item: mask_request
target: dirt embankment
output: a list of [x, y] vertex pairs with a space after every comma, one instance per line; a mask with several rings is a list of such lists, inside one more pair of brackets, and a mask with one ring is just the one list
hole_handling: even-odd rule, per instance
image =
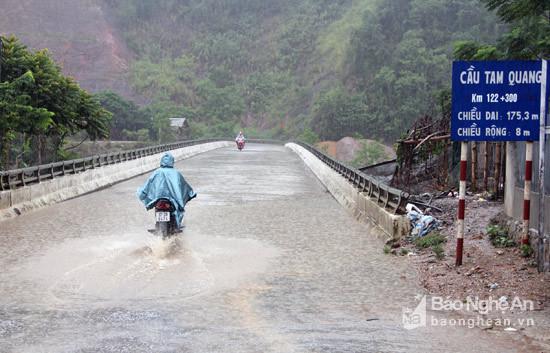
[[[351, 137], [345, 137], [337, 141], [325, 141], [317, 143], [316, 147], [322, 150], [326, 151], [326, 153], [334, 157], [343, 162], [348, 163], [352, 161], [356, 158], [356, 152], [361, 150], [363, 147], [361, 142], [365, 142], [368, 144], [376, 142], [375, 140], [366, 139], [364, 140], [357, 140]], [[395, 151], [393, 147], [389, 146], [382, 145], [387, 156], [387, 160], [395, 159], [396, 155]]]
[[437, 260], [436, 255], [432, 249], [419, 250], [412, 242], [407, 242], [401, 245], [407, 248], [409, 257], [417, 269], [419, 276], [419, 280], [430, 292], [439, 294], [443, 296], [455, 296], [478, 295], [482, 297], [494, 296], [504, 297], [520, 296], [524, 298], [533, 300], [537, 308], [549, 307], [550, 291], [550, 275], [538, 273], [534, 259], [534, 253], [527, 257], [523, 257], [519, 245], [507, 247], [496, 247], [491, 241], [487, 229], [491, 224], [493, 219], [503, 211], [503, 203], [499, 201], [490, 201], [480, 196], [469, 196], [467, 200], [463, 257], [463, 263], [460, 267], [455, 266], [456, 258], [456, 243], [458, 199], [454, 196], [432, 202], [444, 212], [433, 211], [433, 215], [440, 223], [439, 231], [447, 240], [442, 246], [446, 256], [441, 260]]
[[[406, 239], [399, 242], [399, 246], [395, 246], [391, 253], [397, 256], [407, 256], [416, 273], [416, 279], [427, 291], [430, 295], [465, 304], [468, 300], [493, 301], [492, 310], [482, 316], [477, 312], [460, 312], [468, 317], [481, 316], [486, 324], [475, 328], [519, 335], [520, 338], [539, 344], [546, 351], [550, 351], [550, 273], [538, 273], [534, 259], [534, 254], [524, 258], [518, 244], [508, 247], [496, 247], [491, 240], [487, 229], [492, 223], [492, 219], [503, 213], [503, 202], [487, 200], [487, 195], [467, 195], [466, 206], [464, 246], [462, 266], [456, 266], [456, 253], [458, 198], [454, 196], [433, 200], [432, 204], [443, 211], [428, 211], [441, 223], [437, 231], [447, 239], [442, 245], [444, 255], [443, 259], [437, 259], [436, 254], [432, 247], [421, 249], [412, 242]], [[519, 301], [533, 304], [525, 310], [506, 310], [497, 312], [494, 308], [501, 304], [510, 307]], [[509, 319], [510, 325], [499, 326], [499, 320]], [[520, 324], [528, 319], [533, 319], [533, 325]], [[487, 324], [489, 319], [493, 320], [491, 324]]]
[[73, 0], [60, 3], [58, 0], [3, 0], [0, 15], [0, 34], [8, 37], [15, 35], [30, 50], [35, 49], [40, 50], [47, 49], [53, 61], [62, 66], [64, 75], [72, 77], [79, 83], [80, 87], [92, 93], [100, 90], [107, 89], [118, 92], [127, 98], [133, 98], [130, 83], [124, 76], [133, 59], [133, 55], [123, 43], [111, 17], [112, 10], [102, 0]]

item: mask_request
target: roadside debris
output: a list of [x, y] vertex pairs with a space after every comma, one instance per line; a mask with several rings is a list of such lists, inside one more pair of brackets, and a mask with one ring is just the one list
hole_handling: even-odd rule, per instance
[[435, 230], [439, 227], [439, 223], [433, 216], [429, 215], [424, 215], [420, 209], [413, 204], [409, 203], [406, 207], [407, 211], [407, 215], [409, 219], [411, 227], [411, 236], [413, 237], [424, 236], [429, 233]]

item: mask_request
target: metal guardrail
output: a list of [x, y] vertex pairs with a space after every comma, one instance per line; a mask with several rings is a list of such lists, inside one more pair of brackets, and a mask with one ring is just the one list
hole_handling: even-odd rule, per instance
[[205, 143], [217, 141], [227, 141], [231, 139], [217, 139], [206, 139], [183, 141], [175, 143], [154, 146], [119, 152], [98, 155], [77, 159], [58, 162], [15, 170], [0, 171], [0, 190], [3, 191], [24, 187], [31, 184], [39, 183], [43, 180], [51, 179], [68, 174], [74, 174], [106, 165], [110, 165], [140, 158], [162, 152]]
[[[232, 139], [218, 138], [212, 138], [210, 139], [204, 139], [183, 141], [174, 143], [154, 146], [119, 152], [98, 155], [72, 160], [58, 162], [20, 169], [4, 171], [0, 171], [0, 190], [5, 191], [23, 187], [68, 174], [74, 174], [106, 165], [124, 162], [162, 152], [200, 144], [218, 141], [233, 141]], [[259, 139], [246, 139], [249, 143], [284, 144], [281, 140]]]
[[[191, 140], [119, 152], [98, 155], [72, 160], [58, 162], [20, 169], [5, 171], [0, 171], [0, 190], [5, 191], [23, 187], [68, 174], [74, 174], [99, 167], [123, 162], [167, 151], [200, 144], [218, 141], [234, 141], [230, 139], [214, 138], [210, 139]], [[394, 213], [404, 213], [409, 194], [397, 189], [390, 187], [352, 167], [348, 166], [305, 142], [294, 140], [292, 142], [300, 145], [305, 148], [326, 164], [348, 179], [355, 186], [370, 197], [376, 199], [378, 204]], [[250, 143], [260, 143], [284, 145], [283, 141], [264, 139], [246, 139]]]
[[357, 188], [371, 198], [375, 199], [378, 205], [390, 211], [394, 214], [401, 214], [406, 213], [405, 207], [408, 201], [409, 194], [396, 188], [393, 188], [360, 171], [337, 160], [331, 156], [308, 144], [302, 141], [292, 140], [291, 142], [299, 145], [303, 147], [313, 154], [322, 161], [351, 182]]

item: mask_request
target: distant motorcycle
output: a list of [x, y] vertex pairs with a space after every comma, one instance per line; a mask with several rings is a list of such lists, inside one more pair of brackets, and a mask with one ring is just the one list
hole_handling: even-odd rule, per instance
[[162, 235], [162, 238], [165, 239], [179, 232], [174, 214], [175, 209], [171, 202], [167, 199], [161, 198], [156, 203], [154, 207], [155, 209], [155, 216], [156, 220], [155, 229], [152, 231], [157, 235]]
[[240, 152], [244, 147], [244, 145], [245, 143], [243, 138], [239, 138], [237, 141], [237, 146]]

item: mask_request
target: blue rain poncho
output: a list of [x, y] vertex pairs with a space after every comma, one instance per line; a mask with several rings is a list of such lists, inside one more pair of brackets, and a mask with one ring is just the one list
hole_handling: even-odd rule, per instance
[[154, 207], [158, 199], [163, 198], [170, 200], [175, 207], [174, 214], [176, 218], [178, 229], [181, 227], [181, 221], [183, 217], [185, 204], [190, 200], [196, 196], [196, 193], [177, 170], [173, 168], [174, 162], [174, 158], [169, 152], [165, 152], [161, 160], [161, 167], [153, 172], [144, 185], [137, 190], [137, 194], [139, 198], [144, 204], [148, 210]]

